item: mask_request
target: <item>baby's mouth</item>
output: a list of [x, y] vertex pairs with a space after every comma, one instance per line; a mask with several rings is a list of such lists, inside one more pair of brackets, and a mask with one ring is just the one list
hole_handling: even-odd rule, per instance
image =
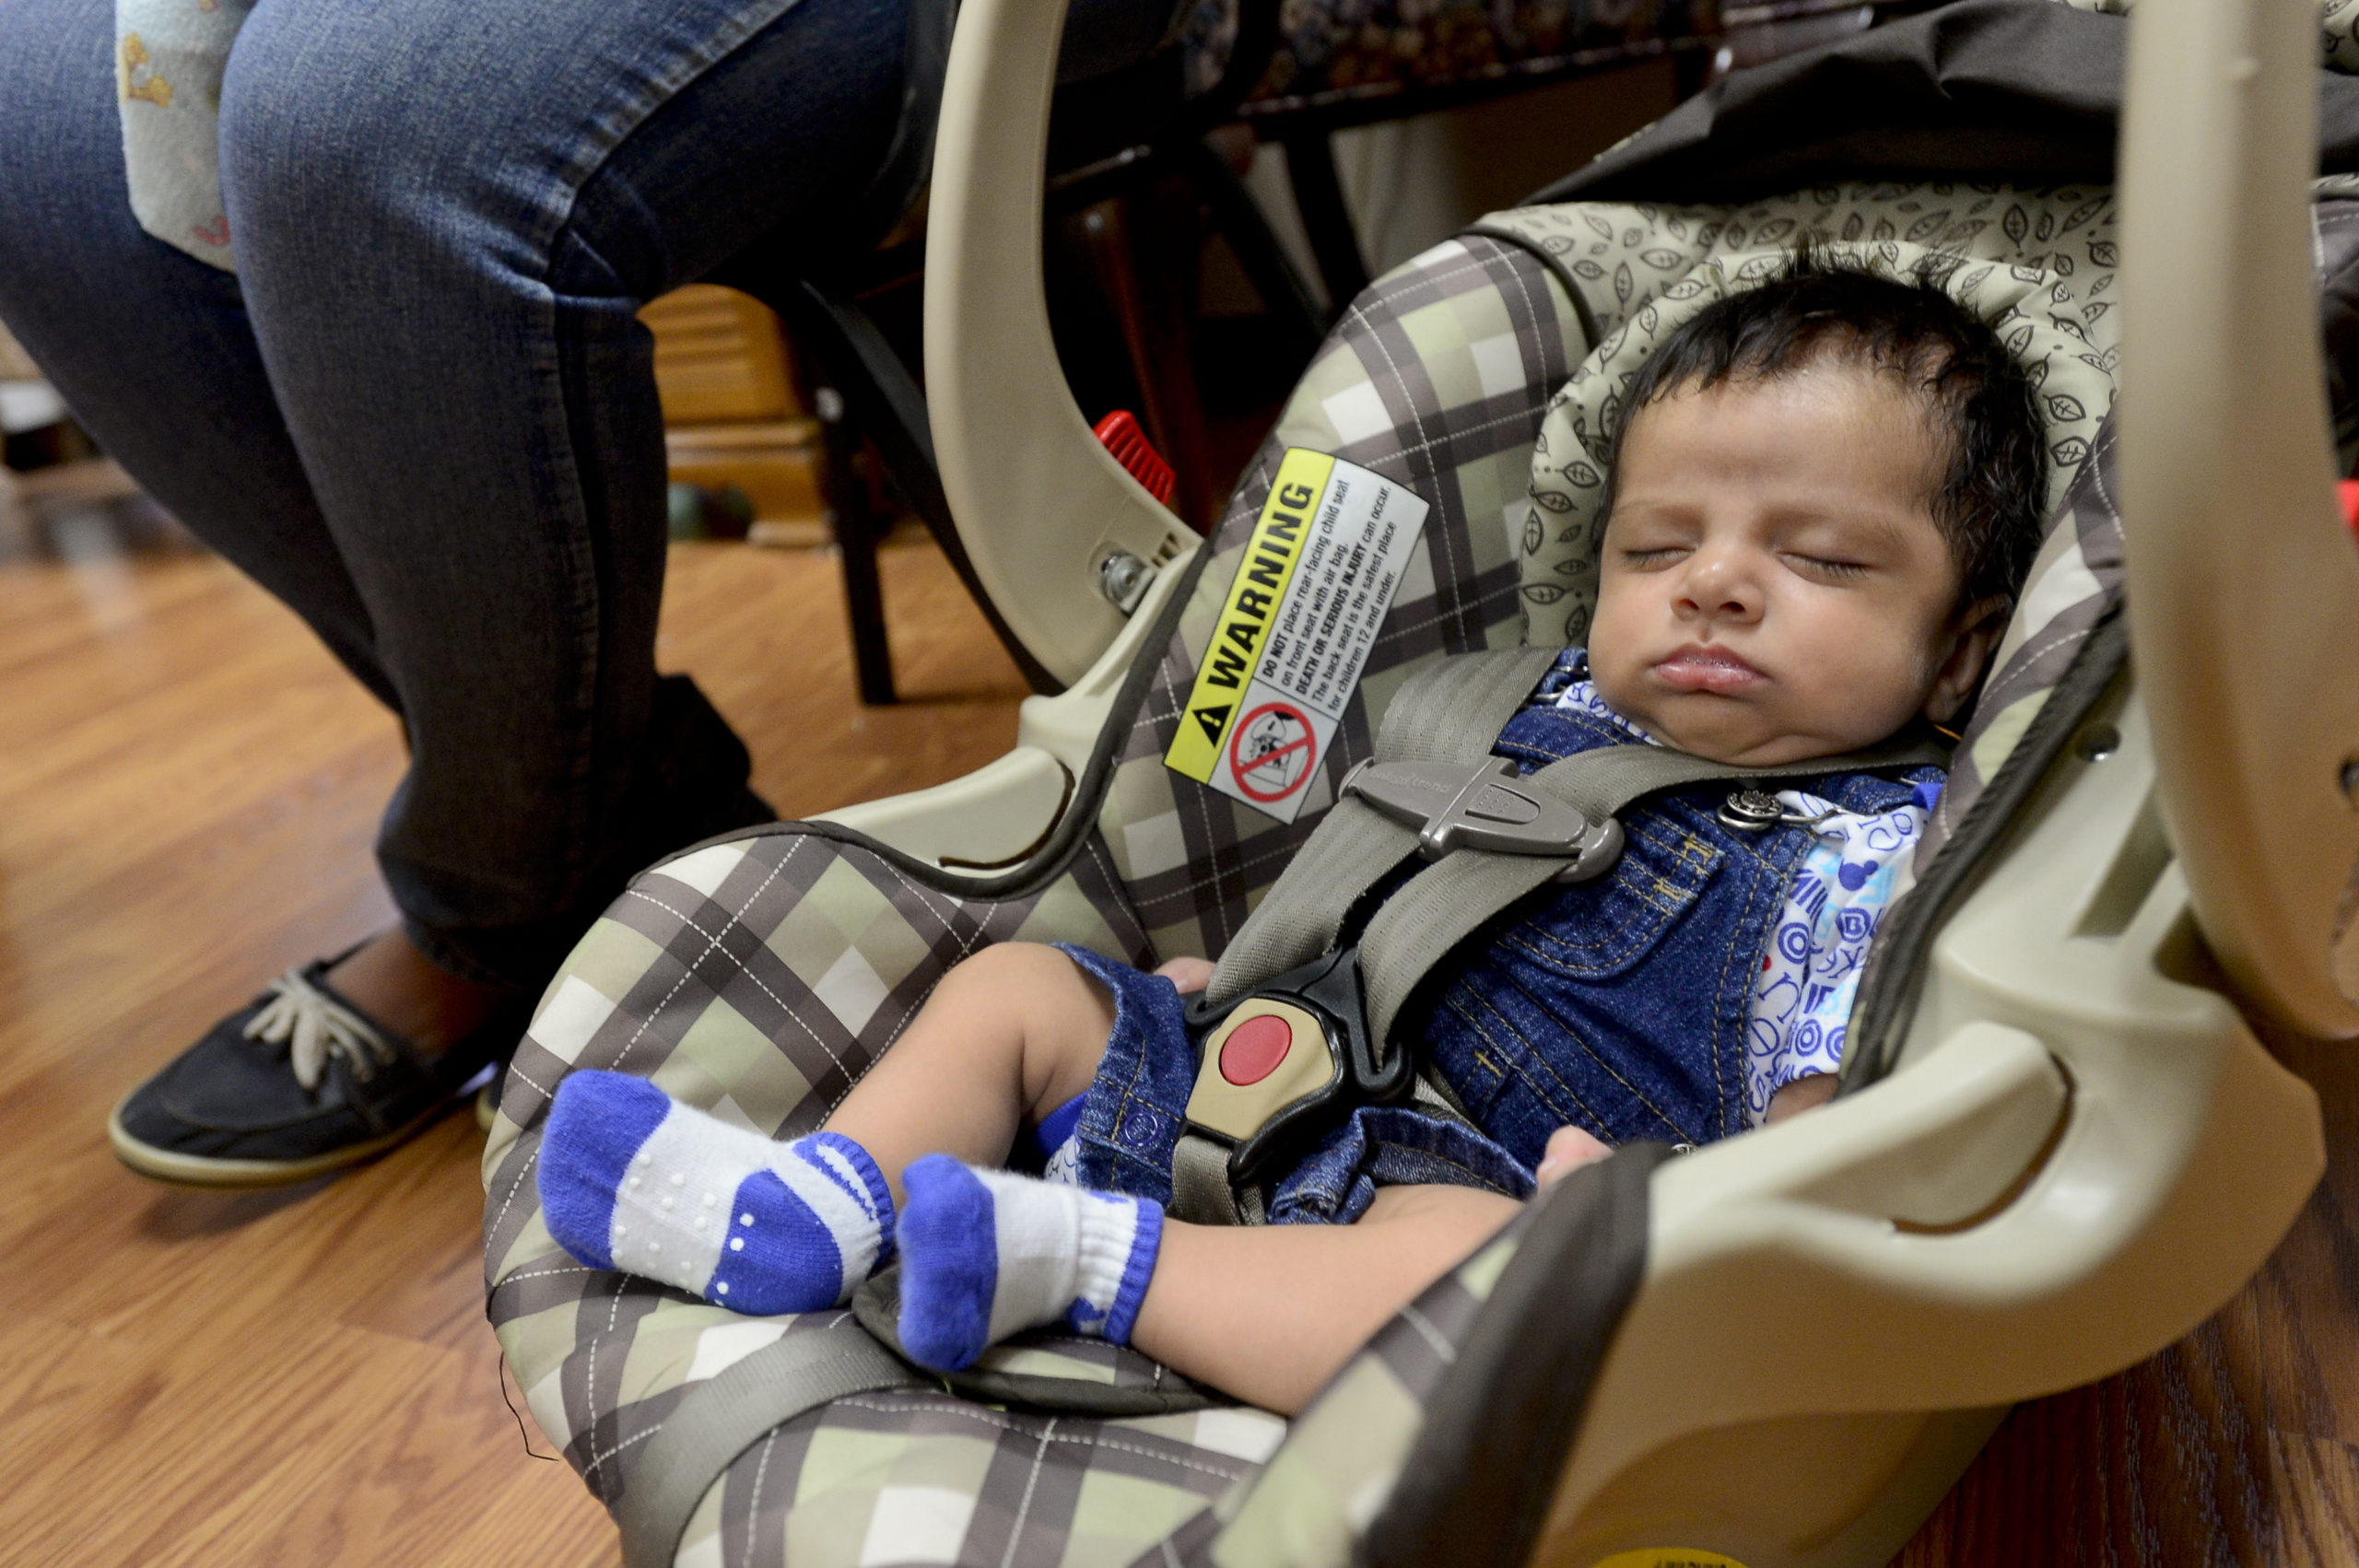
[[1677, 691], [1731, 695], [1752, 687], [1766, 678], [1761, 671], [1726, 649], [1692, 644], [1679, 648], [1654, 664], [1652, 673], [1665, 685]]

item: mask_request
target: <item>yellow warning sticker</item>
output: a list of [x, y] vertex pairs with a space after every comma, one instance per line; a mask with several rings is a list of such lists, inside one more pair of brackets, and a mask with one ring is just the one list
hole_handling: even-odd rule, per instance
[[1596, 1562], [1592, 1568], [1745, 1568], [1737, 1560], [1719, 1553], [1703, 1550], [1658, 1548], [1635, 1550], [1617, 1552]]
[[1285, 452], [1208, 643], [1166, 759], [1168, 767], [1285, 822], [1298, 814], [1393, 599], [1429, 507], [1408, 489], [1367, 469], [1303, 448]]

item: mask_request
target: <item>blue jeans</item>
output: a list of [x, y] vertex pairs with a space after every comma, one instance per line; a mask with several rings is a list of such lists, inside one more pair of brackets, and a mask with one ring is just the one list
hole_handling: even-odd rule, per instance
[[[664, 561], [664, 455], [642, 303], [752, 248], [788, 265], [829, 246], [883, 158], [898, 114], [906, 18], [897, 0], [261, 0], [234, 47], [221, 99], [223, 189], [241, 270], [232, 277], [142, 233], [127, 206], [116, 113], [111, 0], [11, 0], [0, 60], [0, 314], [98, 439], [161, 503], [297, 614], [404, 725], [411, 764], [381, 822], [378, 859], [413, 940], [444, 968], [502, 988], [535, 987], [633, 870], [672, 848], [770, 814], [748, 790], [746, 752], [691, 683], [656, 674], [653, 645]], [[1104, 47], [1106, 16], [1152, 42], [1169, 4], [1099, 0], [1094, 38]]]
[[[1183, 1018], [1184, 1005], [1171, 981], [1074, 946], [1060, 944], [1082, 967], [1107, 986], [1115, 1001], [1115, 1017], [1105, 1053], [1084, 1103], [1078, 1128], [1077, 1176], [1081, 1186], [1151, 1199], [1168, 1206], [1172, 1197], [1174, 1154], [1196, 1075], [1195, 1055]], [[1361, 1217], [1381, 1185], [1453, 1185], [1484, 1188], [1521, 1199], [1533, 1190], [1532, 1174], [1490, 1138], [1462, 1125], [1408, 1106], [1362, 1106], [1354, 1111], [1272, 1186], [1267, 1214], [1271, 1223], [1348, 1223]]]

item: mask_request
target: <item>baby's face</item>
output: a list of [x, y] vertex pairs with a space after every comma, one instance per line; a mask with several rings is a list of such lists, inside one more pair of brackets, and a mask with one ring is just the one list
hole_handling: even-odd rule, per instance
[[1888, 380], [1831, 359], [1776, 380], [1681, 392], [1641, 409], [1624, 438], [1589, 649], [1592, 677], [1607, 703], [1671, 745], [1716, 761], [1768, 766], [1833, 755], [1879, 743], [1919, 713], [1945, 722], [1963, 703], [2001, 625], [1987, 605], [1960, 611], [1960, 575], [1929, 507], [1942, 457], [1924, 413]]

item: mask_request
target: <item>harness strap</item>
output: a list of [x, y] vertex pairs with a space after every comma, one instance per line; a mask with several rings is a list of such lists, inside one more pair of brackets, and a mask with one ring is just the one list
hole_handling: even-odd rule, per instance
[[[1421, 847], [1438, 857], [1388, 898], [1358, 937], [1357, 958], [1368, 1042], [1381, 1059], [1399, 1013], [1423, 979], [1458, 946], [1525, 896], [1554, 881], [1583, 880], [1609, 870], [1622, 842], [1615, 814], [1644, 795], [1698, 783], [1785, 781], [1948, 762], [1948, 749], [1930, 738], [1914, 738], [1798, 764], [1762, 767], [1721, 764], [1663, 747], [1639, 744], [1591, 748], [1519, 778], [1503, 763], [1496, 780], [1478, 766], [1461, 780], [1435, 782], [1440, 771], [1396, 767], [1385, 789], [1346, 789], [1222, 954], [1202, 1006], [1216, 1012], [1333, 951], [1353, 907]], [[1547, 648], [1485, 651], [1438, 661], [1406, 682], [1390, 704], [1375, 747], [1377, 765], [1480, 764], [1556, 656]], [[1190, 1125], [1175, 1149], [1172, 1215], [1197, 1223], [1259, 1223], [1262, 1194], [1232, 1188], [1228, 1147]], [[1543, 795], [1579, 813], [1571, 827], [1605, 827], [1575, 839], [1536, 838]], [[1775, 800], [1748, 791], [1722, 811], [1733, 826], [1767, 827], [1779, 820]], [[1413, 1098], [1445, 1113], [1457, 1108], [1421, 1073]], [[1400, 820], [1432, 811], [1423, 828]], [[1477, 843], [1520, 844], [1515, 850], [1475, 847]], [[1731, 817], [1741, 803], [1756, 814]]]
[[[1571, 859], [1463, 848], [1427, 867], [1390, 897], [1371, 919], [1358, 944], [1371, 1041], [1386, 1041], [1401, 1008], [1420, 982], [1450, 951], [1517, 901], [1555, 879]], [[1666, 748], [1639, 744], [1597, 748], [1561, 759], [1520, 780], [1570, 805], [1592, 823], [1606, 820], [1648, 793], [1700, 783], [1791, 779], [1946, 763], [1947, 750], [1932, 740], [1909, 738], [1860, 751], [1780, 766], [1752, 767], [1719, 763]]]
[[[1310, 962], [1333, 948], [1344, 921], [1360, 896], [1415, 849], [1417, 831], [1388, 818], [1357, 798], [1339, 799], [1224, 951], [1204, 995], [1211, 1005], [1226, 1005], [1274, 977]], [[1439, 660], [1405, 683], [1388, 708], [1375, 746], [1378, 760], [1452, 762], [1485, 755], [1556, 655], [1545, 648], [1517, 648]]]
[[847, 1315], [818, 1329], [788, 1336], [745, 1357], [707, 1381], [692, 1384], [654, 1433], [613, 1508], [621, 1528], [622, 1560], [632, 1568], [670, 1568], [682, 1536], [705, 1494], [741, 1453], [781, 1424], [836, 1398], [873, 1390], [926, 1386], [926, 1379], [893, 1355]]
[[1263, 1201], [1259, 1188], [1250, 1188], [1239, 1193], [1229, 1178], [1229, 1148], [1198, 1133], [1183, 1132], [1175, 1144], [1172, 1164], [1172, 1200], [1168, 1211], [1172, 1217], [1191, 1223], [1238, 1225], [1264, 1223]]

